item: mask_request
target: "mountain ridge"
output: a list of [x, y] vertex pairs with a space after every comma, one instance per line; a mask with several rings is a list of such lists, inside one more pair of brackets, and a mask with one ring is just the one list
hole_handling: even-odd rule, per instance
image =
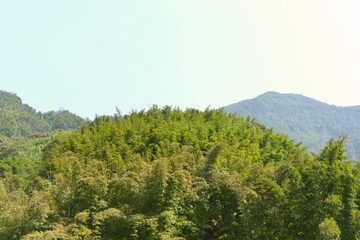
[[301, 141], [310, 146], [311, 151], [319, 151], [321, 147], [332, 137], [337, 137], [341, 135], [348, 135], [347, 142], [348, 155], [351, 159], [360, 157], [360, 149], [360, 124], [356, 122], [360, 117], [360, 106], [337, 106], [328, 104], [315, 99], [298, 94], [287, 93], [285, 94], [274, 92], [267, 92], [254, 98], [238, 102], [224, 107], [224, 111], [230, 113], [236, 113], [245, 116], [250, 116], [257, 119], [260, 123], [264, 124], [268, 127], [273, 127], [275, 131], [284, 134], [297, 141]]
[[62, 111], [37, 112], [34, 108], [22, 102], [21, 98], [14, 93], [12, 93], [1, 90], [0, 93], [0, 135], [11, 137], [25, 136], [37, 133], [41, 133], [50, 132], [58, 129], [69, 130], [84, 124], [86, 121], [80, 117], [66, 110]]

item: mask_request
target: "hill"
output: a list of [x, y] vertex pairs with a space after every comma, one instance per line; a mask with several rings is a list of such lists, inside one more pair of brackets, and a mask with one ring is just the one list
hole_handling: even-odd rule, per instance
[[[220, 110], [207, 110], [203, 112], [193, 109], [182, 110], [165, 107], [160, 109], [155, 106], [147, 111], [133, 112], [126, 116], [99, 117], [78, 129], [57, 134], [46, 139], [35, 139], [20, 156], [17, 151], [9, 151], [3, 160], [5, 172], [4, 177], [0, 176], [0, 239], [147, 239], [154, 240], [177, 239], [230, 239], [355, 239], [360, 233], [360, 213], [359, 209], [360, 171], [345, 160], [343, 148], [344, 139], [331, 140], [320, 154], [311, 155], [302, 147], [282, 135], [255, 122], [233, 115], [226, 114]], [[18, 159], [33, 157], [38, 160], [24, 171], [18, 170]]]
[[55, 112], [53, 111], [45, 113], [38, 112], [34, 109], [26, 104], [23, 104], [21, 99], [14, 94], [0, 90], [0, 136], [13, 137], [28, 136], [33, 134], [50, 132], [59, 129], [68, 130], [85, 124], [85, 120], [78, 116], [67, 111], [61, 111]]
[[273, 127], [276, 132], [287, 134], [289, 138], [294, 139], [299, 142], [302, 141], [306, 145], [310, 146], [311, 150], [319, 152], [320, 148], [332, 137], [337, 137], [341, 135], [348, 135], [346, 142], [347, 155], [354, 159], [360, 158], [360, 106], [346, 107], [340, 107], [327, 104], [301, 95], [293, 94], [282, 94], [274, 92], [268, 92], [253, 99], [243, 101], [233, 104], [224, 107], [224, 111], [230, 113], [236, 113], [245, 116], [250, 116], [257, 119], [257, 121], [269, 127]]

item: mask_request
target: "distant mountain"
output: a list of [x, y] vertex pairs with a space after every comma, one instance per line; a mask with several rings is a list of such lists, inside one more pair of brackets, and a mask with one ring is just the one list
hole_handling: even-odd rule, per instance
[[224, 111], [230, 113], [236, 113], [245, 117], [250, 116], [268, 127], [273, 127], [276, 132], [286, 134], [291, 138], [308, 145], [312, 151], [319, 151], [331, 137], [337, 137], [342, 134], [348, 135], [346, 148], [348, 151], [347, 155], [351, 158], [356, 159], [360, 157], [360, 106], [344, 107], [340, 107], [324, 103], [311, 98], [296, 94], [282, 94], [275, 92], [267, 92], [253, 99], [243, 101], [233, 104], [224, 107]]
[[21, 99], [15, 94], [4, 91], [0, 91], [0, 136], [12, 137], [23, 136], [27, 136], [32, 134], [49, 132], [58, 129], [68, 130], [84, 124], [85, 120], [78, 116], [67, 111], [61, 111], [55, 112], [53, 111], [45, 113], [38, 112], [34, 109], [26, 104], [23, 104]]

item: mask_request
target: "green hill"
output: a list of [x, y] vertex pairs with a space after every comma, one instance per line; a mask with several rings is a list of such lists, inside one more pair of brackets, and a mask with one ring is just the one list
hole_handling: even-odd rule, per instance
[[[182, 110], [165, 107], [160, 109], [155, 106], [147, 111], [133, 112], [126, 116], [100, 117], [76, 130], [63, 132], [44, 139], [34, 139], [16, 147], [22, 151], [8, 151], [2, 162], [4, 171], [0, 179], [0, 239], [144, 239], [155, 240], [176, 239], [203, 240], [224, 239], [356, 239], [360, 232], [359, 189], [360, 171], [345, 160], [343, 147], [344, 139], [331, 140], [320, 154], [311, 155], [302, 147], [282, 135], [255, 122], [233, 115], [228, 115], [220, 110], [207, 110], [203, 112], [193, 109]], [[21, 168], [24, 159], [37, 159], [34, 164]]]
[[53, 111], [45, 113], [37, 112], [31, 107], [26, 104], [23, 104], [21, 99], [14, 94], [3, 91], [0, 91], [0, 136], [12, 137], [27, 136], [38, 133], [50, 132], [59, 129], [68, 130], [85, 124], [85, 120], [67, 111], [61, 111], [55, 112]]
[[327, 104], [301, 95], [293, 94], [282, 94], [274, 92], [268, 92], [253, 99], [243, 101], [224, 107], [224, 111], [230, 113], [236, 113], [245, 116], [250, 116], [268, 127], [273, 127], [276, 132], [287, 134], [289, 138], [294, 139], [299, 142], [302, 141], [306, 145], [310, 146], [310, 149], [318, 152], [323, 145], [332, 137], [337, 137], [341, 135], [348, 135], [346, 142], [347, 155], [354, 159], [360, 158], [360, 106], [346, 107], [340, 107]]

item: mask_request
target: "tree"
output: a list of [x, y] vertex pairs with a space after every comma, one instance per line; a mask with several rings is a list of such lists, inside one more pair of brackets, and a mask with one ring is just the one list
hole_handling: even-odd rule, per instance
[[336, 222], [333, 218], [326, 218], [324, 221], [319, 224], [319, 234], [320, 239], [327, 240], [339, 240], [340, 238], [341, 232]]

